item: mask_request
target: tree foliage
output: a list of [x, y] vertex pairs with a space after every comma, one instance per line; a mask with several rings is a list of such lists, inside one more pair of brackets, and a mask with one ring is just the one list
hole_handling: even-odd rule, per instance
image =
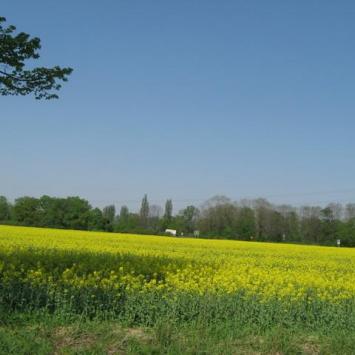
[[10, 219], [11, 215], [11, 208], [9, 203], [6, 197], [4, 196], [0, 196], [0, 221], [5, 221]]
[[136, 233], [145, 234], [163, 234], [167, 227], [166, 220], [170, 221], [168, 227], [177, 230], [179, 235], [195, 237], [257, 241], [286, 242], [329, 245], [335, 246], [337, 239], [341, 240], [341, 246], [355, 246], [355, 217], [353, 211], [354, 206], [349, 204], [343, 208], [340, 204], [330, 204], [322, 208], [318, 206], [305, 206], [298, 208], [287, 205], [274, 205], [263, 199], [235, 202], [223, 197], [212, 198], [199, 209], [192, 205], [188, 206], [175, 215], [172, 214], [172, 200], [167, 201], [164, 215], [160, 216], [161, 207], [157, 205], [149, 205], [148, 196], [144, 195], [140, 210], [136, 212], [130, 212], [127, 206], [122, 206], [117, 216], [114, 204], [107, 206], [102, 209], [91, 207], [88, 201], [78, 197], [58, 198], [47, 196], [37, 198], [25, 196], [17, 199], [12, 205], [4, 196], [0, 196], [0, 222], [21, 225], [43, 227]]
[[140, 211], [140, 215], [141, 225], [143, 227], [147, 227], [149, 214], [149, 204], [147, 194], [145, 194], [142, 200]]
[[0, 16], [0, 95], [25, 95], [34, 94], [36, 99], [48, 99], [59, 98], [55, 92], [61, 88], [60, 82], [64, 82], [68, 80], [68, 76], [72, 73], [72, 68], [66, 67], [55, 66], [51, 68], [43, 67], [28, 67], [27, 63], [36, 60], [40, 57], [39, 52], [41, 48], [41, 40], [37, 37], [31, 37], [29, 34], [22, 32], [16, 34], [16, 27], [12, 25], [5, 26], [6, 19]]
[[171, 199], [169, 199], [166, 201], [165, 208], [164, 217], [168, 223], [170, 223], [172, 218], [173, 212], [173, 204]]
[[103, 208], [102, 214], [104, 225], [104, 229], [107, 231], [112, 232], [114, 228], [114, 223], [116, 212], [115, 207], [114, 205], [110, 205]]

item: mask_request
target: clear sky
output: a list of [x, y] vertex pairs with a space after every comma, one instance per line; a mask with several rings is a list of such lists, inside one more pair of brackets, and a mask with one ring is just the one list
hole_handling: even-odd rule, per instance
[[336, 201], [355, 201], [355, 2], [342, 0], [257, 1], [253, 0], [171, 0], [31, 1], [2, 0], [0, 14], [19, 29], [41, 38], [43, 47], [38, 64], [72, 66], [75, 70], [69, 81], [63, 88], [57, 101], [37, 101], [30, 97], [0, 97], [0, 193], [12, 199], [24, 195], [39, 196], [43, 194], [58, 196], [79, 195], [100, 206], [114, 202], [118, 207], [123, 204], [135, 209], [146, 192], [151, 202], [163, 204], [165, 199], [172, 197], [177, 208], [192, 203], [198, 204], [215, 194], [224, 194], [234, 199], [264, 196], [275, 202], [306, 203]]

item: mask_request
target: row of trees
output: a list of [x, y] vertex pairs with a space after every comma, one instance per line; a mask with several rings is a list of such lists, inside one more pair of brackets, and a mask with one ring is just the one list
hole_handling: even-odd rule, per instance
[[150, 205], [148, 199], [147, 194], [143, 197], [139, 213], [130, 212], [127, 206], [122, 206], [117, 215], [115, 205], [109, 205], [101, 209], [92, 207], [87, 200], [77, 197], [57, 198], [57, 197], [44, 196], [37, 198], [27, 196], [16, 199], [14, 203], [10, 203], [6, 197], [0, 195], [0, 223], [28, 226], [70, 229], [89, 230], [113, 232], [149, 233], [156, 234], [164, 233], [165, 229], [170, 228], [175, 228], [182, 232], [192, 234], [196, 225], [195, 221], [198, 215], [198, 209], [192, 206], [188, 207], [177, 216], [173, 216], [173, 204], [171, 198], [166, 201], [164, 213], [162, 213], [162, 207], [155, 205]]
[[17, 198], [13, 204], [4, 197], [0, 197], [0, 223], [57, 228], [138, 233], [161, 234], [168, 228], [177, 230], [179, 235], [194, 236], [198, 235], [205, 238], [215, 238], [264, 241], [305, 243], [314, 244], [335, 245], [337, 239], [341, 239], [341, 244], [347, 246], [355, 246], [355, 204], [342, 205], [333, 203], [325, 207], [313, 206], [305, 206], [298, 208], [288, 205], [274, 205], [264, 199], [246, 200], [235, 202], [223, 196], [218, 196], [211, 199], [198, 208], [194, 206], [188, 206], [175, 215], [173, 213], [173, 204], [171, 199], [166, 200], [164, 209], [159, 206], [150, 204], [147, 195], [144, 195], [139, 212], [132, 212], [124, 205], [117, 214], [114, 204], [107, 206], [102, 209], [92, 207], [89, 202], [79, 197], [57, 198], [46, 196], [40, 198], [26, 197]]
[[237, 203], [223, 197], [217, 197], [208, 201], [202, 208], [198, 223], [202, 234], [208, 236], [219, 236], [223, 238], [280, 242], [284, 241], [298, 243], [336, 245], [337, 238], [341, 240], [341, 244], [347, 246], [355, 246], [355, 204], [349, 204], [345, 206], [335, 203], [331, 203], [325, 207], [313, 206], [305, 206], [298, 208], [288, 205], [274, 205], [264, 199], [248, 200], [243, 200]]

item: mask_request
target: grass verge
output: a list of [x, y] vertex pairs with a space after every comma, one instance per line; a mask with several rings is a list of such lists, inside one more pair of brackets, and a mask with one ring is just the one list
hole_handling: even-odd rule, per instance
[[329, 331], [319, 330], [308, 331], [304, 329], [288, 328], [276, 325], [266, 330], [251, 326], [238, 326], [229, 322], [219, 322], [212, 325], [194, 323], [178, 324], [167, 319], [159, 321], [156, 325], [149, 327], [131, 327], [113, 320], [90, 320], [79, 317], [63, 317], [41, 313], [2, 313], [0, 327], [0, 354], [7, 354], [154, 354], [326, 354], [354, 354], [355, 344], [355, 336], [354, 332], [346, 330]]

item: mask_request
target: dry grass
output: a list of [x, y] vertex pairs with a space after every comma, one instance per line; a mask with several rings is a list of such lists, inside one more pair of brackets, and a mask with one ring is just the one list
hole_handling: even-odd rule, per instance
[[54, 349], [54, 354], [58, 355], [70, 351], [75, 353], [81, 351], [89, 351], [96, 348], [100, 348], [106, 354], [112, 355], [115, 354], [126, 354], [126, 350], [127, 346], [130, 342], [135, 341], [141, 344], [149, 344], [154, 338], [146, 332], [143, 328], [124, 328], [120, 326], [112, 324], [108, 330], [108, 328], [102, 329], [98, 328], [87, 331], [80, 330], [79, 326], [61, 326], [54, 329], [51, 335], [51, 337]]

